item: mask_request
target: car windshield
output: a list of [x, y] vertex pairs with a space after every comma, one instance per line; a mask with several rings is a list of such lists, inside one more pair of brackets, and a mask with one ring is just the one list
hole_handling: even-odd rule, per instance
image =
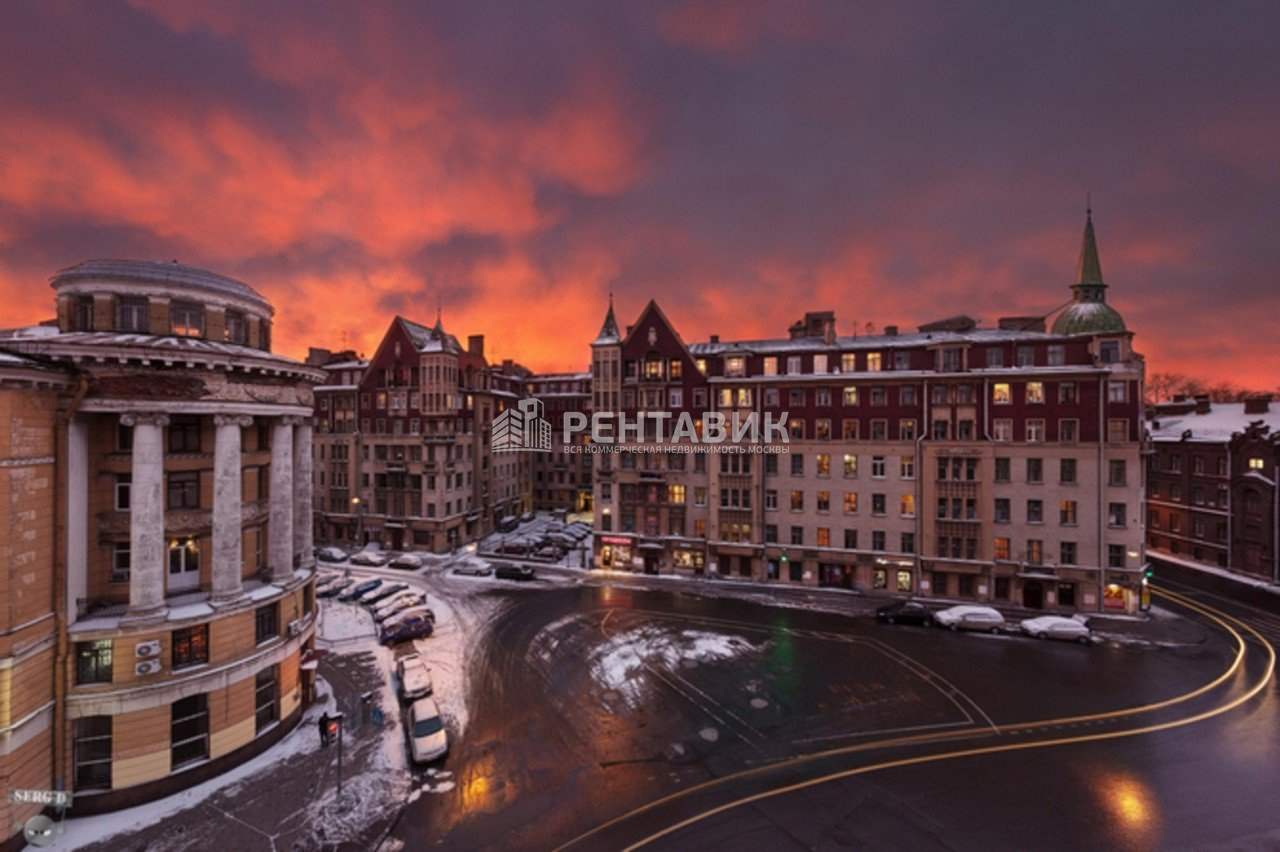
[[425, 737], [440, 732], [443, 728], [441, 719], [437, 716], [433, 716], [425, 719], [421, 719], [415, 722], [413, 728], [413, 734], [415, 738]]

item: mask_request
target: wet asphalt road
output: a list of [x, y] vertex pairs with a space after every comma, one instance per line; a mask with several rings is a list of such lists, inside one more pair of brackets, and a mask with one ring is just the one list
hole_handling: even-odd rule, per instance
[[[653, 848], [705, 849], [906, 848], [1165, 848], [1237, 841], [1231, 848], [1278, 848], [1274, 807], [1280, 774], [1275, 686], [1234, 711], [1196, 724], [1135, 736], [922, 763], [811, 784], [816, 778], [895, 760], [1028, 740], [1107, 734], [1211, 711], [1239, 692], [1261, 669], [1257, 650], [1217, 689], [1144, 714], [1018, 729], [1019, 723], [1099, 713], [1177, 699], [1225, 672], [1236, 654], [1230, 636], [1215, 626], [1186, 632], [1189, 640], [1174, 648], [1091, 646], [878, 625], [872, 620], [674, 593], [589, 585], [570, 588], [499, 592], [506, 604], [473, 656], [471, 720], [446, 762], [458, 785], [448, 794], [426, 796], [407, 806], [391, 835], [409, 847], [551, 849], [577, 839], [573, 848], [621, 848], [719, 805], [731, 808], [654, 839]], [[800, 782], [810, 786], [744, 804], [740, 800]], [[677, 791], [689, 793], [638, 815], [631, 811]], [[592, 836], [582, 835], [616, 817], [624, 819]]]

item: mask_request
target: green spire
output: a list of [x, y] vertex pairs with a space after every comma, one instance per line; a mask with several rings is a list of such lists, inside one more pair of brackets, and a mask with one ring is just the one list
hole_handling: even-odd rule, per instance
[[1091, 217], [1091, 209], [1087, 209], [1086, 223], [1081, 247], [1076, 284], [1104, 284], [1103, 279], [1094, 229]]

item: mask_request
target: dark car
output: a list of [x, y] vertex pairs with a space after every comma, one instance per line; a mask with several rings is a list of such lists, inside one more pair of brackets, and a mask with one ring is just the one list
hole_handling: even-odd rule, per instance
[[373, 579], [361, 583], [350, 588], [339, 596], [339, 600], [344, 601], [351, 601], [383, 584], [383, 579]]
[[494, 567], [494, 578], [519, 581], [530, 581], [536, 579], [536, 573], [533, 567], [510, 564], [499, 564]]
[[931, 611], [924, 604], [917, 601], [899, 601], [877, 608], [876, 613], [877, 620], [889, 624], [899, 623], [926, 626], [932, 625], [933, 617]]
[[359, 602], [363, 605], [369, 608], [374, 608], [377, 604], [398, 593], [409, 589], [408, 585], [403, 583], [389, 583], [379, 587], [377, 590], [361, 598]]
[[434, 620], [423, 615], [407, 617], [395, 622], [382, 631], [380, 641], [384, 646], [414, 639], [426, 637], [432, 634], [434, 626]]
[[336, 597], [345, 589], [351, 586], [353, 582], [350, 578], [340, 578], [327, 584], [322, 588], [317, 589], [316, 596], [320, 598]]

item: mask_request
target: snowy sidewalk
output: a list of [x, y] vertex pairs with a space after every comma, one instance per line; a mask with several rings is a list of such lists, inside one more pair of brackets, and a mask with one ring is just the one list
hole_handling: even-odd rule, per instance
[[[320, 663], [316, 702], [307, 710], [301, 723], [278, 744], [251, 761], [201, 785], [150, 804], [110, 814], [68, 821], [54, 848], [118, 852], [122, 850], [192, 850], [215, 849], [255, 850], [372, 849], [391, 826], [410, 786], [397, 711], [375, 652], [362, 651], [348, 654], [331, 653]], [[317, 722], [321, 713], [337, 709], [345, 714], [342, 805], [337, 804], [337, 745], [321, 749]], [[373, 692], [373, 705], [384, 711], [382, 725], [361, 722], [361, 693]]]

